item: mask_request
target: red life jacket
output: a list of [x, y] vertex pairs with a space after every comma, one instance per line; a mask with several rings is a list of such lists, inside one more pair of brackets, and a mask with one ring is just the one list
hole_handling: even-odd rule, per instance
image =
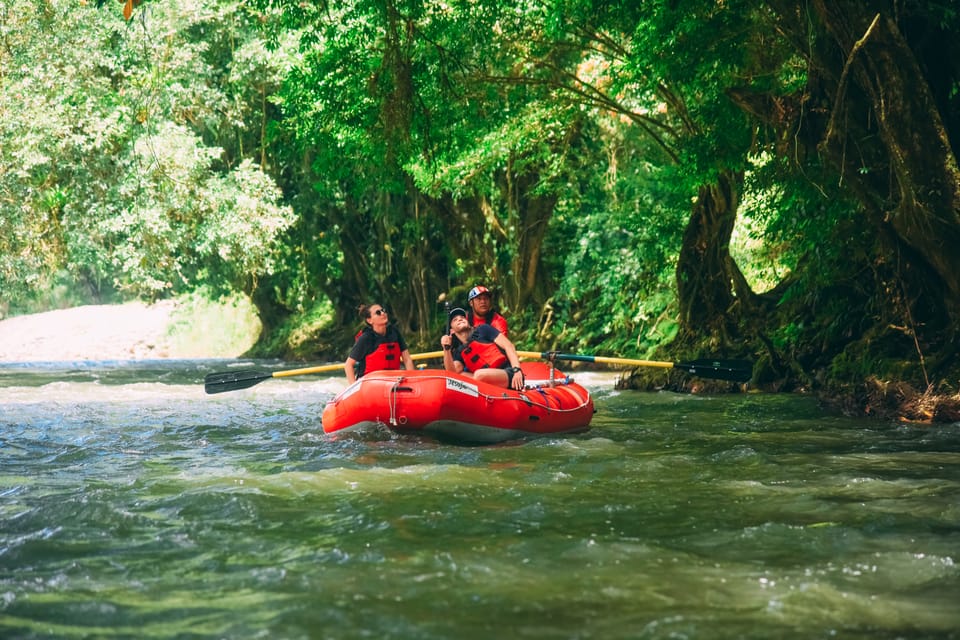
[[387, 342], [379, 344], [376, 349], [364, 358], [363, 374], [375, 371], [384, 370], [399, 370], [401, 367], [401, 352], [399, 343], [395, 342]]
[[500, 368], [509, 361], [503, 352], [496, 344], [481, 342], [475, 340], [468, 343], [460, 352], [465, 367], [468, 371], [473, 372], [483, 368]]
[[468, 321], [473, 328], [482, 324], [489, 324], [496, 329], [502, 334], [506, 336], [508, 332], [508, 326], [505, 318], [500, 314], [494, 311], [489, 312], [486, 316], [475, 314], [472, 310], [468, 312]]

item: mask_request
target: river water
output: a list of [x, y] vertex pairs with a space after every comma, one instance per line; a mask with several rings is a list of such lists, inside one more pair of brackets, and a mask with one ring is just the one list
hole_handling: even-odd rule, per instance
[[960, 424], [929, 426], [859, 420], [827, 414], [809, 397], [751, 394], [713, 397], [614, 391], [614, 374], [582, 373], [575, 378], [594, 392], [598, 411], [589, 433], [468, 448], [384, 432], [335, 438], [323, 435], [319, 418], [324, 402], [345, 386], [342, 376], [271, 379], [244, 391], [204, 395], [203, 375], [242, 364], [230, 361], [0, 364], [0, 638], [372, 638], [381, 639], [960, 638]]

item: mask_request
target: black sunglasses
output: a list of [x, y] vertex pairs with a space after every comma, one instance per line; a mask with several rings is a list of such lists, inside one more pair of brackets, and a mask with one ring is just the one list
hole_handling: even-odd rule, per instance
[[388, 312], [384, 309], [378, 309], [372, 312], [373, 314], [378, 316], [383, 315], [387, 315]]

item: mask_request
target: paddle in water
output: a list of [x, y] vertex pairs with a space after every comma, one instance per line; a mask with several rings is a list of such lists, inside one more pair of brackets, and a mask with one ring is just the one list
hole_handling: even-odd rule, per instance
[[207, 375], [204, 381], [206, 393], [212, 394], [249, 388], [267, 379], [292, 376], [336, 371], [342, 370], [344, 365], [341, 363], [300, 369], [278, 371], [244, 370], [229, 372], [212, 373]]

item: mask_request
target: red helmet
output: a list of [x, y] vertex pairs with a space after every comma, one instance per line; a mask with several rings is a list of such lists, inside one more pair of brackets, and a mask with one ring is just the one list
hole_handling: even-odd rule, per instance
[[491, 295], [489, 289], [484, 286], [477, 285], [471, 289], [468, 295], [468, 302], [481, 295]]

